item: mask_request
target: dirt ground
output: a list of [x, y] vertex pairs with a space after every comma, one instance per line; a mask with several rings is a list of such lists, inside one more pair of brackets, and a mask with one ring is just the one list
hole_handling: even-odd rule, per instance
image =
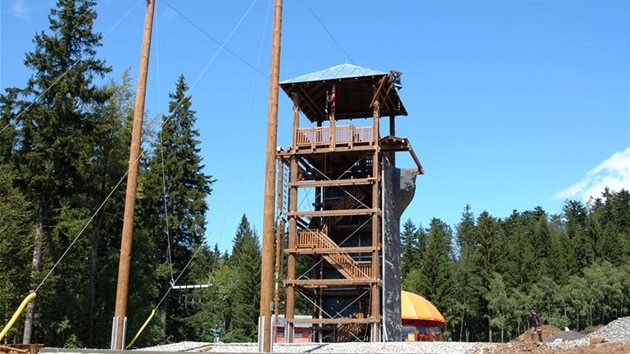
[[522, 353], [535, 354], [543, 353], [546, 354], [625, 354], [630, 353], [630, 343], [610, 343], [594, 344], [570, 348], [561, 349], [557, 349], [549, 347], [544, 344], [539, 345], [533, 342], [519, 342], [516, 341], [504, 344], [493, 344], [488, 347], [482, 349], [475, 352], [475, 354], [518, 354]]
[[[539, 343], [537, 339], [531, 339], [531, 332], [526, 332], [513, 341], [508, 343], [500, 344], [488, 344], [474, 353], [477, 354], [518, 354], [522, 353], [535, 354], [541, 353], [548, 354], [626, 354], [630, 353], [630, 343], [607, 343], [593, 344], [570, 348], [554, 348], [544, 343]], [[556, 335], [561, 331], [558, 327], [543, 325], [542, 338], [543, 342], [548, 338]]]

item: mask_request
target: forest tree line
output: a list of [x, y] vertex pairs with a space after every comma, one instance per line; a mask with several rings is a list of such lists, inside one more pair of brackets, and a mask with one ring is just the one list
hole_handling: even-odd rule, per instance
[[[25, 65], [32, 75], [23, 86], [6, 88], [0, 97], [0, 317], [6, 324], [25, 296], [34, 291], [37, 295], [5, 338], [7, 343], [44, 343], [50, 347], [78, 347], [109, 348], [114, 308], [125, 193], [135, 96], [128, 71], [116, 80], [108, 76], [113, 69], [96, 56], [102, 35], [93, 31], [94, 0], [58, 0], [49, 17], [51, 26], [33, 37], [35, 49], [25, 54]], [[514, 213], [503, 220], [482, 212], [476, 219], [468, 206], [454, 229], [434, 218], [427, 229], [408, 220], [402, 228], [402, 288], [424, 295], [440, 309], [448, 322], [446, 329], [454, 340], [500, 340], [514, 337], [529, 327], [528, 310], [536, 306], [546, 323], [580, 329], [627, 315], [630, 301], [630, 195], [625, 191], [607, 192], [599, 199], [587, 204], [568, 200], [561, 215], [548, 215], [541, 209]], [[232, 249], [225, 253], [205, 243], [205, 218], [215, 179], [204, 172], [193, 101], [183, 74], [169, 93], [169, 110], [144, 127], [145, 142], [141, 153], [128, 306], [128, 339], [134, 336], [154, 308], [157, 314], [136, 342], [138, 347], [188, 340], [211, 341], [210, 329], [217, 323], [224, 328], [223, 341], [256, 341], [260, 285], [260, 243], [258, 234], [245, 215], [234, 233]], [[172, 290], [172, 285], [208, 285], [207, 289]], [[308, 303], [303, 301], [299, 310], [309, 315]]]
[[443, 314], [447, 322], [446, 331], [454, 340], [469, 341], [509, 341], [532, 327], [530, 309], [536, 309], [541, 315], [542, 323], [580, 331], [587, 327], [605, 323], [630, 314], [630, 193], [624, 189], [616, 193], [606, 189], [601, 197], [586, 203], [570, 200], [565, 203], [562, 213], [549, 215], [541, 208], [523, 212], [514, 211], [507, 218], [497, 218], [484, 211], [476, 218], [469, 206], [465, 207], [460, 222], [453, 229], [437, 218], [431, 220], [428, 228], [417, 226], [408, 219], [401, 228], [402, 289], [420, 294], [432, 302]]

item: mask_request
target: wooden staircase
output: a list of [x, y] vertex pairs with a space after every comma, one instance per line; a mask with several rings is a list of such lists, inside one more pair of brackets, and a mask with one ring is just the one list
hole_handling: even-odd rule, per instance
[[[354, 260], [350, 255], [344, 252], [334, 251], [340, 247], [333, 241], [332, 241], [322, 229], [298, 230], [298, 238], [296, 246], [300, 248], [322, 249], [323, 257], [347, 279], [367, 279], [371, 278], [371, 262], [368, 261], [362, 262]], [[330, 249], [330, 253], [325, 251]]]
[[[364, 199], [366, 198], [366, 194], [362, 190], [361, 188], [354, 186], [349, 193], [345, 193], [344, 197], [336, 201], [333, 205], [331, 209], [334, 210], [347, 210], [356, 208], [358, 205], [362, 204]], [[345, 216], [338, 216], [333, 220], [333, 225], [335, 225]]]
[[[335, 337], [335, 342], [348, 342], [363, 341], [366, 335], [367, 326], [364, 324], [352, 323], [344, 324], [338, 325], [336, 330]], [[358, 312], [350, 316], [350, 318], [357, 318], [361, 319], [367, 317], [362, 313]]]

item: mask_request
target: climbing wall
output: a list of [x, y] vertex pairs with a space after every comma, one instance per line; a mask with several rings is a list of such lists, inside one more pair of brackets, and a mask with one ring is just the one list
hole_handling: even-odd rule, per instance
[[383, 341], [402, 341], [401, 301], [400, 296], [401, 290], [400, 229], [400, 219], [402, 214], [411, 201], [414, 195], [416, 174], [412, 170], [400, 169], [393, 167], [388, 158], [383, 158], [383, 185], [382, 189], [383, 197], [383, 230], [384, 234], [383, 255], [384, 272], [383, 277]]

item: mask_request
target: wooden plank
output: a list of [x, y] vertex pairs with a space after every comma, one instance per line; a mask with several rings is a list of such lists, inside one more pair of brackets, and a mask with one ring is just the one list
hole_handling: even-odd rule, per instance
[[372, 252], [375, 248], [371, 246], [365, 246], [363, 247], [348, 247], [326, 248], [307, 248], [289, 249], [285, 249], [284, 252], [286, 254], [292, 253], [299, 254], [318, 254], [341, 253], [346, 253], [350, 254], [357, 253]]
[[326, 324], [361, 324], [374, 323], [378, 321], [373, 318], [323, 318], [307, 319], [301, 318], [297, 319], [296, 318], [292, 319], [285, 319], [285, 322], [298, 323]]
[[326, 288], [333, 287], [356, 286], [376, 284], [381, 285], [381, 280], [365, 279], [301, 279], [299, 280], [286, 280], [282, 282], [286, 286], [292, 286], [290, 285], [306, 288]]
[[328, 180], [306, 181], [301, 181], [293, 183], [287, 183], [287, 186], [291, 187], [306, 188], [322, 187], [341, 186], [367, 185], [374, 183], [376, 179], [372, 177], [367, 178], [358, 178], [348, 179]]
[[350, 216], [371, 215], [378, 212], [377, 210], [373, 209], [346, 209], [344, 210], [332, 210], [312, 211], [290, 212], [286, 213], [287, 217], [323, 217], [346, 216]]

